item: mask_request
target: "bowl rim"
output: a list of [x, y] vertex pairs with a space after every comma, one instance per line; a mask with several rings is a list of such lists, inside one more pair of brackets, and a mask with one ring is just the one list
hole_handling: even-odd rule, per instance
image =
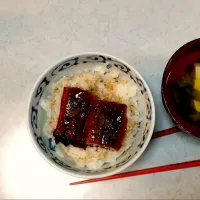
[[169, 74], [172, 72], [166, 72], [173, 67], [170, 66], [170, 65], [173, 60], [177, 58], [176, 57], [182, 50], [187, 48], [189, 46], [197, 42], [199, 42], [200, 44], [200, 38], [196, 38], [196, 39], [190, 41], [186, 43], [177, 49], [170, 58], [167, 63], [163, 73], [162, 80], [161, 90], [162, 98], [163, 103], [166, 110], [173, 121], [178, 128], [182, 131], [192, 136], [198, 137], [196, 135], [196, 134], [186, 128], [185, 125], [180, 122], [183, 118], [177, 114], [176, 114], [177, 112], [173, 110], [173, 109], [170, 105], [167, 99], [166, 98], [166, 92], [165, 87], [166, 89], [166, 83], [165, 83], [169, 76]]
[[[124, 170], [134, 163], [142, 154], [144, 152], [150, 141], [152, 136], [155, 124], [155, 107], [153, 97], [148, 85], [144, 79], [136, 69], [124, 61], [114, 56], [105, 53], [97, 52], [83, 52], [81, 53], [73, 54], [65, 57], [61, 59], [54, 64], [49, 67], [42, 73], [40, 75], [35, 82], [33, 86], [29, 95], [28, 103], [27, 108], [27, 123], [26, 121], [28, 131], [32, 142], [38, 152], [43, 159], [52, 166], [58, 170], [68, 175], [69, 175], [80, 178], [97, 178], [114, 175]], [[151, 122], [147, 137], [145, 142], [139, 152], [132, 158], [126, 163], [110, 172], [104, 172], [97, 174], [79, 174], [75, 172], [72, 172], [58, 165], [51, 160], [41, 149], [35, 141], [35, 137], [33, 132], [32, 132], [30, 120], [30, 111], [32, 99], [36, 89], [39, 84], [42, 80], [45, 75], [56, 66], [61, 64], [67, 60], [79, 56], [86, 56], [89, 55], [101, 55], [107, 57], [109, 57], [122, 63], [128, 66], [142, 81], [147, 91], [152, 109], [152, 115]]]

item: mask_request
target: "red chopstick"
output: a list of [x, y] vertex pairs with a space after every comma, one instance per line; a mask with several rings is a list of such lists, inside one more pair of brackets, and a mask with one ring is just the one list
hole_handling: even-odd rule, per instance
[[195, 161], [191, 161], [179, 163], [162, 166], [154, 167], [155, 168], [150, 168], [139, 170], [128, 172], [118, 174], [106, 177], [93, 179], [86, 180], [72, 183], [69, 184], [71, 185], [76, 185], [89, 183], [96, 182], [111, 180], [115, 179], [128, 177], [142, 175], [156, 173], [168, 171], [176, 170], [180, 169], [196, 167], [200, 166], [200, 160], [193, 160]]
[[156, 132], [153, 134], [152, 139], [158, 138], [163, 136], [167, 136], [168, 135], [173, 134], [180, 131], [181, 130], [176, 127], [173, 127], [165, 130], [164, 130]]

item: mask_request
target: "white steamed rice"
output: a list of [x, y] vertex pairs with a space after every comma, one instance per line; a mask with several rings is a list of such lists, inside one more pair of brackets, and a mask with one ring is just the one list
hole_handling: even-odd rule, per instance
[[77, 166], [82, 167], [86, 167], [89, 169], [99, 169], [105, 163], [111, 163], [115, 162], [118, 157], [132, 145], [135, 136], [139, 120], [138, 101], [138, 95], [137, 86], [132, 83], [127, 77], [122, 75], [118, 69], [107, 69], [103, 67], [97, 67], [92, 70], [84, 71], [75, 73], [73, 76], [63, 77], [58, 80], [51, 85], [48, 97], [41, 100], [41, 105], [47, 114], [47, 123], [44, 127], [44, 132], [49, 134], [52, 136], [57, 124], [57, 120], [59, 115], [60, 109], [60, 104], [64, 86], [65, 87], [77, 87], [91, 92], [100, 98], [99, 99], [117, 102], [122, 103], [127, 105], [127, 119], [128, 119], [126, 136], [123, 141], [122, 146], [119, 151], [110, 150], [105, 148], [88, 146], [85, 150], [80, 148], [69, 145], [66, 147], [62, 144], [58, 144], [59, 148], [61, 148], [65, 156], [69, 157], [75, 162]]

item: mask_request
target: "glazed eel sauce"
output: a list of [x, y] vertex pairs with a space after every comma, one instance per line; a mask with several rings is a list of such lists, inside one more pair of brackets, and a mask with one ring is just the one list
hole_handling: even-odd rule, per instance
[[56, 144], [61, 143], [67, 146], [71, 144], [73, 146], [85, 149], [88, 146], [98, 146], [118, 151], [122, 147], [122, 142], [126, 133], [127, 119], [126, 115], [127, 107], [125, 104], [120, 104], [115, 102], [111, 102], [100, 100], [95, 96], [89, 92], [78, 88], [65, 87], [62, 96], [59, 116], [56, 129], [54, 130], [53, 135], [55, 139]]

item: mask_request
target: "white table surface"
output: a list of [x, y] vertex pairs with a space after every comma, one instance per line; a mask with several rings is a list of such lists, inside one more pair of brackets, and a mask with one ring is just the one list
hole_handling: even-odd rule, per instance
[[[64, 57], [74, 53], [86, 51], [95, 51], [104, 52], [119, 57], [134, 66], [144, 77], [148, 83], [155, 99], [156, 109], [156, 123], [155, 130], [161, 130], [174, 126], [163, 107], [160, 92], [161, 82], [163, 71], [168, 60], [175, 50], [185, 43], [200, 36], [200, 0], [189, 0], [98, 0], [0, 0], [0, 198], [70, 198], [83, 199], [96, 198], [101, 199], [105, 198], [110, 199], [163, 199], [183, 199], [200, 198], [200, 168], [195, 168], [157, 174], [115, 180], [78, 186], [69, 186], [69, 182], [81, 180], [64, 174], [56, 170], [44, 161], [37, 152], [31, 142], [26, 127], [27, 98], [34, 83], [38, 77], [45, 69]], [[200, 158], [200, 140], [183, 133], [178, 133], [173, 135], [154, 140], [150, 144], [145, 152], [138, 161], [127, 170], [139, 169]]]

